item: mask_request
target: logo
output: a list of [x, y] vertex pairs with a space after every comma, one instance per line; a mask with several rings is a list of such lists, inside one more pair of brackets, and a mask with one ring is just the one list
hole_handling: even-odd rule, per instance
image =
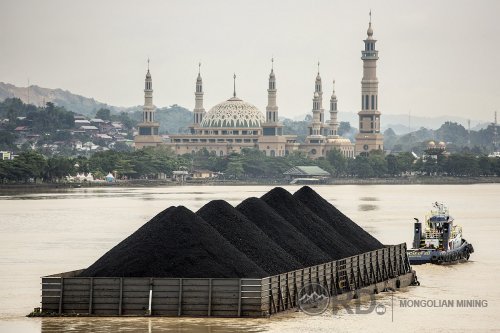
[[385, 305], [381, 304], [378, 304], [377, 306], [376, 304], [375, 311], [378, 315], [382, 315], [386, 313], [386, 309]]
[[327, 310], [330, 303], [330, 297], [329, 293], [327, 289], [321, 285], [316, 283], [309, 283], [303, 286], [299, 291], [298, 296], [298, 307], [305, 313], [309, 315], [319, 315], [323, 313]]

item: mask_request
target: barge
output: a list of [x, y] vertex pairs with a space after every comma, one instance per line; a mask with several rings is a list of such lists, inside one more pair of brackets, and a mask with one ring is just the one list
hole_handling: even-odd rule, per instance
[[416, 273], [412, 270], [406, 249], [406, 244], [402, 243], [338, 260], [260, 279], [236, 278], [161, 278], [107, 277], [78, 277], [80, 270], [42, 277], [41, 309], [34, 315], [49, 316], [174, 316], [219, 317], [267, 317], [285, 311], [296, 309], [300, 306], [300, 292], [312, 285], [319, 285], [326, 290], [329, 298], [339, 298], [348, 295], [355, 299], [360, 293], [366, 294], [396, 289], [418, 284]]

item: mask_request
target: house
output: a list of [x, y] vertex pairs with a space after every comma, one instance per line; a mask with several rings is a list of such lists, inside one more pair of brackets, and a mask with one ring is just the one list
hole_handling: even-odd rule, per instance
[[75, 127], [76, 127], [79, 128], [77, 127], [87, 126], [91, 125], [91, 124], [89, 120], [75, 120]]
[[14, 130], [19, 133], [25, 133], [29, 131], [29, 130], [28, 126], [19, 126], [14, 129]]
[[287, 178], [292, 179], [292, 183], [314, 183], [325, 179], [331, 177], [330, 173], [317, 166], [296, 166], [288, 170], [283, 173]]
[[99, 129], [95, 126], [84, 126], [86, 125], [82, 126], [81, 125], [80, 129], [85, 131], [87, 133], [97, 133]]
[[86, 120], [86, 117], [82, 115], [74, 115], [74, 118], [75, 122], [79, 120]]
[[176, 170], [172, 172], [172, 179], [174, 180], [181, 181], [181, 182], [185, 181], [188, 175], [188, 172], [184, 170]]
[[0, 160], [13, 160], [15, 155], [12, 152], [8, 151], [0, 151]]
[[200, 170], [196, 170], [192, 172], [191, 177], [194, 179], [206, 179], [213, 178], [217, 177], [217, 172], [216, 172], [209, 170], [202, 169]]

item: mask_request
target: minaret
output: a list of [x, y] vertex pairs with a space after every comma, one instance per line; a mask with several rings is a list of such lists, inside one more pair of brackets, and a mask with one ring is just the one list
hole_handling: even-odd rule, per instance
[[262, 124], [264, 136], [274, 136], [283, 134], [282, 130], [283, 126], [279, 121], [277, 101], [277, 97], [276, 78], [274, 71], [274, 58], [271, 59], [272, 64], [271, 71], [269, 75], [267, 93], [268, 91], [268, 103], [266, 109], [266, 123]]
[[381, 113], [378, 109], [378, 80], [376, 74], [376, 66], [378, 58], [378, 52], [375, 47], [376, 41], [373, 37], [373, 32], [371, 18], [371, 10], [369, 25], [367, 32], [367, 37], [364, 41], [365, 47], [362, 52], [363, 68], [363, 77], [361, 83], [361, 111], [358, 112], [359, 120], [359, 133], [356, 137], [356, 155], [363, 154], [367, 154], [373, 150], [383, 150], [383, 136], [380, 132], [380, 117]]
[[315, 89], [313, 97], [313, 109], [312, 107], [313, 118], [312, 122], [310, 126], [310, 131], [309, 135], [317, 136], [322, 135], [322, 131], [324, 119], [324, 111], [322, 107], [322, 83], [319, 68], [320, 63], [318, 61], [318, 71], [315, 82]]
[[333, 80], [333, 90], [332, 95], [330, 99], [330, 111], [329, 132], [329, 137], [338, 137], [338, 128], [339, 124], [337, 118], [338, 113], [337, 108], [337, 98], [335, 92], [335, 80]]
[[149, 68], [149, 58], [148, 61], [148, 66], [145, 81], [144, 96], [143, 117], [142, 121], [138, 126], [138, 135], [134, 139], [136, 148], [142, 148], [146, 146], [156, 146], [162, 142], [162, 141], [159, 135], [159, 124], [155, 118], [155, 107], [153, 104], [153, 96], [152, 79], [151, 74]]
[[269, 76], [268, 97], [268, 104], [266, 108], [266, 123], [278, 123], [278, 108], [276, 100], [277, 91], [276, 88], [276, 80], [274, 72], [274, 59], [272, 59], [272, 66], [271, 71]]
[[193, 123], [193, 127], [198, 127], [200, 123], [201, 123], [206, 112], [203, 106], [203, 85], [200, 71], [201, 69], [201, 63], [199, 63], [199, 69], [197, 78], [196, 82], [195, 101], [195, 107], [193, 111], [194, 120]]
[[268, 156], [274, 157], [285, 156], [286, 150], [287, 137], [283, 135], [283, 124], [279, 122], [278, 113], [277, 98], [276, 79], [274, 71], [274, 59], [271, 59], [272, 64], [269, 76], [267, 93], [268, 91], [268, 103], [266, 109], [266, 122], [261, 124], [262, 128], [262, 136], [259, 137], [258, 142], [258, 146], [259, 150], [264, 152]]
[[155, 116], [155, 108], [153, 104], [153, 98], [152, 79], [149, 68], [149, 58], [148, 61], [148, 67], [146, 75], [145, 84], [144, 95], [143, 118], [143, 123], [152, 123], [156, 120], [154, 118]]

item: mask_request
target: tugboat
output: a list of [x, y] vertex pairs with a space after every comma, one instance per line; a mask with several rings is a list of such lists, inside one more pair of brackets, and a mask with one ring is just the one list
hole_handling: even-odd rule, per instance
[[454, 224], [454, 220], [449, 214], [448, 208], [444, 203], [435, 202], [431, 211], [430, 215], [426, 216], [424, 227], [415, 217], [413, 248], [408, 250], [408, 257], [411, 264], [423, 264], [427, 263], [440, 264], [446, 264], [467, 261], [474, 250], [472, 245], [462, 238], [462, 228]]

